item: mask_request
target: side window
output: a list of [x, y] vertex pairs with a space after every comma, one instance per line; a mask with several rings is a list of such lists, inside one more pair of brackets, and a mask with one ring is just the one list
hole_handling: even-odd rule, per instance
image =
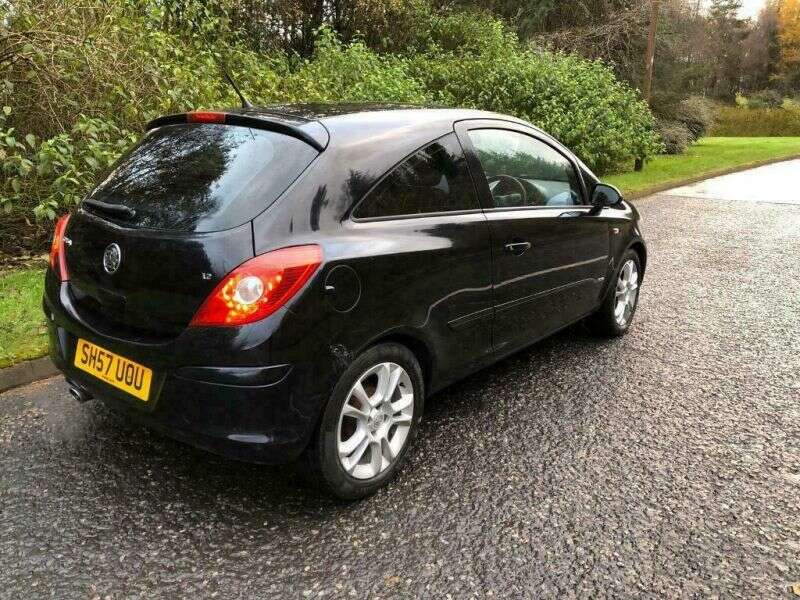
[[478, 129], [467, 132], [470, 138], [486, 175], [495, 207], [552, 206], [572, 206], [584, 204], [581, 185], [572, 163], [564, 156], [550, 146], [530, 136], [509, 130], [491, 129]]
[[455, 134], [448, 134], [411, 156], [399, 165], [357, 205], [352, 216], [358, 218], [372, 218], [475, 209], [479, 208], [473, 184], [467, 169], [464, 156]]

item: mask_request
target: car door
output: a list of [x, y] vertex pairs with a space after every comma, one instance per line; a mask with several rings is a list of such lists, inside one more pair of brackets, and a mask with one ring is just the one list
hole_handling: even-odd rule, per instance
[[479, 193], [479, 197], [488, 220], [492, 239], [494, 304], [493, 341], [497, 352], [511, 351], [543, 337], [586, 315], [598, 305], [609, 260], [609, 227], [605, 220], [594, 215], [577, 165], [570, 155], [554, 141], [530, 128], [510, 122], [485, 120], [459, 122], [457, 131], [465, 150]]

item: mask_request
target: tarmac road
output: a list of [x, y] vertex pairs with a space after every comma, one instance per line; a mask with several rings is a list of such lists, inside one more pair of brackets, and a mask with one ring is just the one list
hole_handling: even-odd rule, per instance
[[794, 598], [789, 585], [800, 580], [800, 192], [796, 167], [754, 170], [742, 180], [757, 191], [760, 177], [768, 194], [747, 199], [683, 189], [700, 198], [664, 194], [638, 202], [651, 254], [635, 324], [627, 337], [612, 341], [594, 339], [576, 326], [460, 383], [431, 399], [415, 451], [398, 478], [375, 496], [356, 504], [339, 504], [296, 485], [291, 471], [244, 465], [216, 458], [126, 423], [97, 403], [75, 404], [60, 377], [0, 394], [0, 598], [168, 597], [275, 598], [690, 596]]

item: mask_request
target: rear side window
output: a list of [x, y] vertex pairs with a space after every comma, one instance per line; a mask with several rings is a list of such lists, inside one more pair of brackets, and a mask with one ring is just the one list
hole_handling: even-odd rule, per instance
[[396, 167], [357, 206], [353, 214], [355, 218], [370, 218], [399, 216], [467, 210], [479, 208], [473, 184], [469, 174], [460, 144], [454, 134], [448, 134], [413, 155]]
[[231, 228], [251, 220], [278, 198], [319, 153], [303, 141], [280, 133], [237, 126], [209, 124], [167, 125], [152, 131], [136, 146], [120, 159], [113, 171], [90, 195], [91, 199], [106, 203], [122, 205], [134, 210], [136, 215], [124, 221], [125, 225], [164, 230], [206, 232]]

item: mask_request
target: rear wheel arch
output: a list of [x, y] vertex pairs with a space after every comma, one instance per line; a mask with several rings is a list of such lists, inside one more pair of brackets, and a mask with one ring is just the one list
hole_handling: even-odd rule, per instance
[[431, 387], [431, 382], [435, 364], [434, 359], [434, 355], [428, 343], [418, 336], [404, 332], [397, 332], [383, 336], [372, 341], [364, 350], [364, 351], [376, 345], [388, 343], [395, 343], [406, 347], [415, 357], [421, 367], [426, 394]]
[[[402, 465], [408, 450], [412, 444], [424, 409], [424, 379], [418, 358], [407, 345], [387, 336], [374, 344], [367, 346], [354, 358], [332, 390], [313, 435], [298, 464], [298, 473], [310, 484], [328, 491], [342, 499], [353, 500], [367, 496], [386, 483]], [[408, 414], [411, 418], [408, 422], [410, 429], [406, 438], [399, 440], [403, 444], [399, 451], [395, 448], [394, 461], [387, 466], [381, 465], [378, 474], [355, 474], [352, 469], [359, 466], [342, 462], [342, 455], [361, 463], [365, 447], [358, 456], [351, 457], [354, 447], [342, 454], [343, 447], [355, 433], [343, 438], [342, 416], [354, 388], [354, 383], [371, 374], [372, 367], [382, 365], [402, 367], [413, 388], [413, 413]], [[368, 416], [364, 415], [367, 437], [355, 442], [361, 444], [366, 439], [371, 449], [366, 462], [373, 461], [376, 440], [383, 454], [383, 444], [381, 439], [375, 440], [376, 430], [372, 426], [373, 413], [386, 414], [386, 396], [376, 404], [369, 402], [373, 409]], [[355, 405], [361, 412], [365, 407]], [[358, 420], [351, 412], [350, 417]], [[390, 430], [383, 433], [389, 436]]]

